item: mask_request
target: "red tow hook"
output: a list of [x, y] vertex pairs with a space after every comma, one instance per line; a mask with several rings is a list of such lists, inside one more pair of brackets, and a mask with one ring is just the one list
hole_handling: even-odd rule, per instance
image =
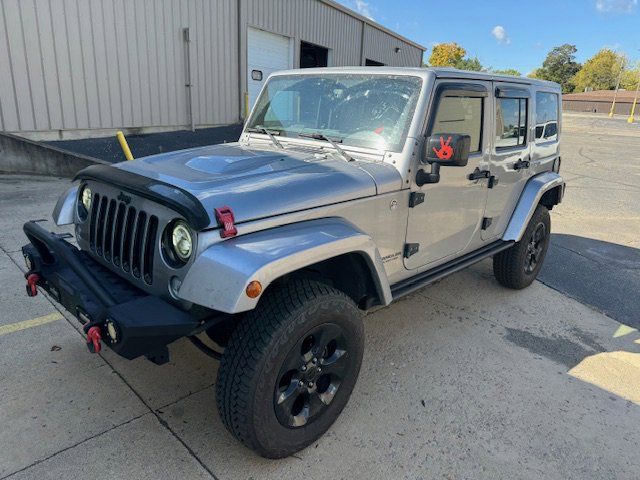
[[88, 330], [87, 335], [87, 347], [91, 353], [99, 353], [101, 349], [101, 332], [99, 326], [93, 326]]
[[27, 295], [31, 297], [32, 297], [36, 296], [38, 292], [37, 288], [37, 284], [40, 280], [40, 279], [39, 275], [35, 273], [32, 273], [27, 276], [27, 283], [26, 287]]

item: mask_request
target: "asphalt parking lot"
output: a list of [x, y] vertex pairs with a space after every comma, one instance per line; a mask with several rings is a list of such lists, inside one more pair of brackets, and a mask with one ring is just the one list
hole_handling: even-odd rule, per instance
[[502, 288], [494, 280], [487, 260], [366, 317], [366, 352], [360, 377], [350, 402], [334, 426], [316, 444], [292, 457], [277, 461], [262, 459], [238, 444], [223, 427], [215, 408], [214, 387], [217, 365], [184, 340], [171, 346], [172, 362], [159, 368], [143, 359], [128, 362], [107, 350], [99, 355], [88, 355], [78, 323], [56, 308], [43, 294], [32, 299], [25, 297], [20, 246], [25, 242], [20, 226], [28, 219], [49, 218], [55, 201], [69, 180], [40, 177], [0, 176], [0, 446], [0, 479], [93, 477], [138, 479], [215, 478], [220, 480], [277, 478], [392, 479], [638, 478], [640, 434], [640, 334], [635, 328], [640, 320], [640, 128], [621, 119], [576, 115], [565, 115], [562, 172], [568, 184], [565, 201], [552, 212], [553, 244], [540, 281], [519, 293]]

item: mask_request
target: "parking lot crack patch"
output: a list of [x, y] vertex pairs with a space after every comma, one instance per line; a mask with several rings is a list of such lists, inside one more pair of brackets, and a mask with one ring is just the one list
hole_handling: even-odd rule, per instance
[[216, 385], [213, 383], [193, 391], [191, 391], [187, 394], [176, 399], [168, 403], [163, 405], [156, 408], [155, 409], [156, 412], [160, 411], [190, 397], [206, 390]]
[[110, 366], [112, 370], [120, 379], [134, 394], [157, 420], [187, 451], [194, 459], [213, 479], [218, 480], [218, 478], [204, 462], [200, 459], [192, 448], [184, 442], [169, 425], [144, 399], [137, 391], [114, 367], [107, 359], [100, 355], [106, 363]]
[[116, 429], [131, 423], [149, 414], [151, 412], [146, 412], [128, 420], [113, 426], [88, 438], [62, 449], [46, 457], [38, 460], [20, 469], [0, 478], [0, 480], [6, 480], [16, 475], [37, 465], [47, 461], [61, 454], [84, 444], [92, 440], [100, 437]]

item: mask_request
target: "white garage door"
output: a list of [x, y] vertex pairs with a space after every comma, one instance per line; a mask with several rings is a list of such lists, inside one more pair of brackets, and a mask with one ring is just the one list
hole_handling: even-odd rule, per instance
[[[289, 69], [293, 67], [293, 50], [290, 38], [256, 29], [248, 28], [248, 65], [247, 80], [249, 99], [249, 107], [251, 108], [256, 100], [259, 93], [266, 80], [271, 73], [280, 70]], [[261, 76], [261, 80], [257, 79], [260, 75], [256, 72], [261, 72]]]

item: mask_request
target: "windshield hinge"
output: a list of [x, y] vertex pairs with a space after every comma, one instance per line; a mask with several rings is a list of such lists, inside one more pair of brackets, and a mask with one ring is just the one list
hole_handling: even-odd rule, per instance
[[410, 257], [419, 251], [419, 243], [406, 243], [404, 249], [404, 258], [408, 258]]
[[425, 193], [421, 192], [412, 192], [410, 193], [409, 202], [409, 207], [412, 208], [424, 202], [425, 197]]

